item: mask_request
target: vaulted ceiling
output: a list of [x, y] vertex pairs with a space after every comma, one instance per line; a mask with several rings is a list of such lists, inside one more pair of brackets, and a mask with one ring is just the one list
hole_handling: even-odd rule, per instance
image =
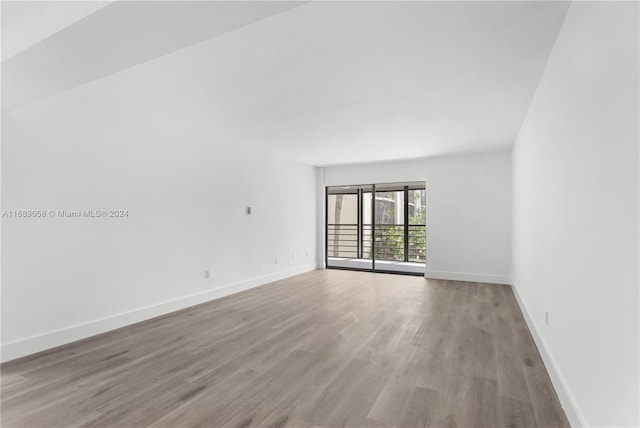
[[508, 2], [368, 1], [340, 2], [202, 1], [76, 2], [2, 2], [2, 109], [17, 112], [76, 96], [79, 104], [90, 91], [92, 99], [104, 101], [90, 107], [99, 115], [113, 114], [121, 103], [156, 115], [159, 122], [168, 115], [188, 125], [184, 132], [196, 132], [213, 142], [223, 140], [262, 147], [312, 165], [322, 165], [404, 158], [507, 148], [513, 143], [527, 110], [568, 7], [568, 2]]

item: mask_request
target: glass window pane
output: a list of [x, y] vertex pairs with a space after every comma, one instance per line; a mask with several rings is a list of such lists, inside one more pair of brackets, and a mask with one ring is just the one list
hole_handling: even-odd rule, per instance
[[404, 191], [376, 191], [376, 204], [375, 245], [375, 256], [377, 260], [404, 261]]
[[408, 239], [409, 243], [408, 248], [408, 260], [416, 262], [426, 262], [426, 229], [425, 225], [426, 217], [426, 193], [424, 188], [417, 190], [408, 190], [408, 197], [409, 221]]
[[329, 257], [347, 257], [352, 258], [358, 256], [358, 212], [357, 201], [358, 199], [356, 194], [330, 194], [328, 197], [328, 228], [327, 232], [328, 254]]

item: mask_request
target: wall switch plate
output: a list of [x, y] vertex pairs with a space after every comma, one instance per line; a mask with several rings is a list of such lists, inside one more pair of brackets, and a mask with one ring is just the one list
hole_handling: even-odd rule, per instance
[[211, 271], [207, 269], [206, 271], [205, 269], [205, 279], [210, 279], [211, 277]]
[[549, 325], [549, 312], [545, 312], [545, 322], [548, 327]]
[[275, 264], [278, 264], [278, 258], [279, 257], [275, 256]]
[[252, 207], [250, 206], [246, 206], [246, 216], [251, 216], [252, 214]]
[[292, 260], [295, 261], [296, 257], [295, 253], [292, 253]]

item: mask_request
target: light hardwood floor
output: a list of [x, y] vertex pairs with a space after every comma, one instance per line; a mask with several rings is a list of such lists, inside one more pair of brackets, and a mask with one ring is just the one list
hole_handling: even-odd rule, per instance
[[308, 273], [124, 328], [2, 365], [2, 427], [193, 427], [308, 427], [312, 426], [395, 427], [565, 427], [569, 425], [509, 286], [433, 280], [416, 277], [329, 270]]

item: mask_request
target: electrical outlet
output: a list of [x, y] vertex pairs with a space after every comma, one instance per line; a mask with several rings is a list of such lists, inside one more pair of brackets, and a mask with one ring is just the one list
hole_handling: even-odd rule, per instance
[[549, 312], [545, 312], [545, 322], [548, 327], [549, 325]]
[[206, 271], [205, 269], [205, 279], [210, 279], [211, 277], [211, 271], [207, 269]]

